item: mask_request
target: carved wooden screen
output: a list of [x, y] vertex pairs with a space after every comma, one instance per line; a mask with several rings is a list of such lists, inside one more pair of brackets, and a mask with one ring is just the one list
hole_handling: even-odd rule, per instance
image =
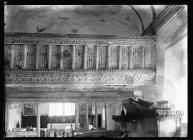
[[134, 62], [133, 60], [134, 68], [138, 69], [142, 68], [142, 63], [143, 57], [142, 59], [143, 55], [143, 47], [141, 46], [137, 46], [133, 47], [134, 52], [133, 50], [133, 56]]
[[84, 58], [83, 60], [84, 54], [84, 46], [82, 45], [78, 45], [76, 46], [75, 47], [75, 69], [82, 69], [83, 68], [83, 64]]
[[18, 45], [14, 45], [14, 68], [21, 69], [19, 68], [23, 68], [24, 62], [24, 45], [22, 44]]
[[98, 66], [99, 64], [99, 69], [105, 69], [107, 64], [107, 47], [105, 46], [100, 46], [98, 50], [99, 50], [99, 63]]
[[87, 69], [94, 69], [96, 64], [96, 47], [92, 45], [89, 45], [85, 48], [87, 48]]
[[27, 46], [26, 50], [27, 48], [27, 58], [26, 62], [27, 60], [26, 64], [26, 68], [31, 68], [29, 69], [37, 67], [36, 66], [36, 45], [27, 45], [26, 48]]
[[130, 47], [128, 46], [124, 46], [120, 48], [123, 49], [121, 51], [122, 57], [121, 61], [122, 59], [122, 63], [121, 68], [124, 69], [129, 69], [130, 67]]
[[64, 45], [63, 48], [63, 69], [71, 69], [72, 67], [72, 45]]
[[48, 45], [40, 45], [39, 47], [38, 45], [39, 53], [39, 57], [38, 61], [39, 65], [39, 69], [44, 69], [48, 68]]
[[147, 46], [145, 47], [144, 48], [144, 68], [151, 68], [151, 46]]
[[11, 48], [12, 48], [11, 44], [6, 44], [4, 47], [4, 53], [5, 61], [4, 59], [5, 68], [10, 68], [11, 64]]
[[51, 68], [54, 69], [59, 69], [60, 67], [60, 62], [61, 58], [60, 60], [61, 56], [60, 58], [61, 54], [60, 56], [61, 50], [61, 46], [59, 45], [54, 45], [50, 46], [52, 47], [52, 54], [51, 58], [52, 56], [51, 60], [52, 64], [51, 62]]
[[110, 46], [110, 60], [109, 58], [110, 64], [110, 69], [118, 69], [118, 47], [116, 46]]

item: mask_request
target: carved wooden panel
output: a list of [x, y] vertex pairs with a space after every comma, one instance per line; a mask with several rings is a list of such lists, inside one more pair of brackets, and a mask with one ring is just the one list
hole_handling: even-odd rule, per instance
[[122, 63], [121, 68], [124, 69], [129, 69], [130, 67], [130, 47], [128, 46], [123, 46], [122, 49], [122, 53], [121, 51], [122, 55], [121, 54], [122, 58], [121, 61], [122, 59]]
[[151, 46], [147, 47], [144, 47], [144, 68], [151, 68], [151, 55], [152, 49], [151, 51]]
[[72, 69], [72, 47], [74, 46], [70, 45], [64, 45], [63, 48], [63, 69]]
[[134, 68], [138, 69], [142, 68], [142, 64], [143, 58], [142, 59], [143, 55], [143, 47], [141, 46], [137, 46], [133, 47], [133, 56], [134, 62], [133, 60]]
[[110, 46], [110, 60], [109, 58], [110, 64], [110, 69], [118, 69], [118, 47], [116, 46]]
[[26, 57], [27, 55], [26, 64], [26, 68], [31, 68], [29, 69], [33, 68], [32, 69], [36, 67], [36, 45], [34, 44], [35, 45], [31, 44], [30, 46], [30, 44], [26, 46], [27, 48], [27, 53]]
[[75, 69], [82, 69], [83, 67], [83, 65], [84, 61], [83, 63], [84, 59], [84, 46], [82, 45], [76, 45], [75, 48]]
[[107, 46], [99, 46], [99, 50], [98, 48], [99, 52], [99, 63], [98, 66], [99, 64], [99, 69], [105, 69], [107, 66]]
[[89, 45], [85, 48], [87, 48], [87, 69], [95, 69], [96, 59], [96, 47], [93, 45]]
[[41, 71], [20, 71], [8, 70], [5, 72], [6, 84], [14, 84], [12, 83], [18, 84], [22, 84], [20, 83], [27, 84], [72, 84], [74, 85], [79, 84], [100, 85], [118, 85], [139, 84], [150, 84], [155, 83], [155, 71], [150, 69], [139, 69], [135, 70], [129, 70], [121, 71], [117, 70], [111, 71], [106, 70], [94, 71], [81, 71], [81, 70], [77, 72], [73, 71]]
[[38, 58], [39, 69], [44, 69], [48, 68], [48, 45], [39, 45], [37, 46], [39, 50], [39, 60]]
[[5, 68], [10, 68], [11, 64], [11, 49], [12, 51], [11, 47], [12, 48], [11, 44], [5, 44], [4, 47], [4, 62]]
[[22, 69], [24, 65], [24, 45], [22, 44], [17, 44], [19, 45], [14, 45], [14, 68], [18, 69]]
[[51, 59], [51, 68], [54, 69], [60, 69], [60, 66], [61, 54], [60, 55], [61, 51], [60, 45], [52, 45], [51, 48], [52, 46]]

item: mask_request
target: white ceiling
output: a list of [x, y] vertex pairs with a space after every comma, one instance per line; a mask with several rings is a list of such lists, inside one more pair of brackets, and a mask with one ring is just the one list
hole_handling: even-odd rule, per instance
[[[134, 10], [132, 9], [130, 5], [7, 5], [5, 11], [5, 31], [10, 32], [35, 32], [39, 31], [44, 32], [65, 34], [69, 33], [86, 34], [119, 34], [136, 35], [140, 35], [142, 31], [141, 21]], [[137, 11], [140, 16], [143, 23], [144, 28], [147, 28], [152, 21], [153, 13], [152, 15], [151, 5], [133, 5], [133, 8]], [[158, 15], [162, 9], [166, 6], [164, 5], [154, 5], [155, 10]]]

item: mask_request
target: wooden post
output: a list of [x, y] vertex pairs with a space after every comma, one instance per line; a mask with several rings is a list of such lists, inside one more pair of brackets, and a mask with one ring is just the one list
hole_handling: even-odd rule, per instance
[[52, 61], [52, 46], [50, 45], [48, 45], [48, 69], [51, 69]]
[[134, 62], [133, 51], [134, 53], [133, 48], [134, 50], [133, 46], [130, 46], [130, 69], [133, 69], [134, 67]]
[[97, 107], [97, 103], [95, 103], [95, 128], [98, 129], [98, 118]]
[[98, 67], [99, 63], [98, 65], [99, 61], [99, 50], [98, 46], [95, 46], [96, 54], [96, 70], [98, 70]]
[[75, 103], [75, 131], [78, 132], [79, 130], [79, 124], [78, 126], [79, 122], [79, 103]]
[[88, 116], [88, 103], [86, 103], [86, 131], [88, 131], [89, 120], [87, 119], [89, 119]]
[[107, 131], [107, 102], [105, 102], [105, 128]]
[[118, 65], [120, 71], [121, 70], [122, 62], [122, 47], [120, 46], [118, 46], [118, 50], [119, 48], [118, 53], [118, 63], [119, 61]]
[[87, 45], [85, 45], [84, 48], [84, 70], [88, 69], [87, 68]]
[[37, 132], [39, 138], [40, 136], [40, 116], [39, 103], [35, 104], [37, 105]]
[[9, 131], [9, 103], [6, 103], [5, 110], [5, 127], [6, 137]]
[[65, 46], [61, 45], [60, 48], [61, 46], [61, 52], [60, 56], [61, 54], [60, 60], [61, 58], [60, 63], [60, 69], [63, 69], [63, 58], [64, 60], [63, 55], [63, 47]]
[[145, 57], [144, 52], [144, 47], [146, 46], [141, 46], [142, 48], [142, 69], [144, 69], [145, 62], [145, 58], [144, 55]]
[[76, 69], [75, 68], [75, 62], [76, 58], [75, 60], [76, 47], [77, 46], [73, 45], [72, 52], [72, 70]]
[[39, 69], [39, 62], [38, 64], [39, 58], [39, 48], [37, 44], [36, 46], [36, 69]]
[[24, 64], [23, 68], [25, 69], [26, 68], [27, 60], [27, 45], [24, 45]]
[[11, 69], [15, 68], [14, 67], [14, 52], [15, 46], [13, 45], [11, 45]]
[[110, 69], [110, 56], [111, 58], [110, 53], [110, 46], [108, 44], [107, 49], [107, 69]]

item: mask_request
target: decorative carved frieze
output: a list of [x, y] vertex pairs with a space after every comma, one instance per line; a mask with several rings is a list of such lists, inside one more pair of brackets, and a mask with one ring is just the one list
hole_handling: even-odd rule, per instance
[[143, 36], [145, 37], [137, 36], [128, 36], [108, 35], [86, 35], [82, 34], [80, 35], [76, 34], [70, 35], [51, 34], [43, 33], [5, 33], [5, 39], [4, 41], [7, 45], [8, 43], [21, 44], [51, 44], [62, 45], [60, 44], [67, 45], [84, 45], [88, 44], [97, 45], [104, 45], [111, 44], [119, 46], [120, 45], [135, 45], [139, 46], [143, 45], [154, 45], [155, 43], [155, 37], [149, 36]]
[[13, 70], [9, 70], [5, 72], [6, 84], [16, 83], [33, 84], [31, 83], [54, 84], [86, 84], [107, 85], [118, 85], [139, 84], [151, 84], [155, 83], [155, 71], [154, 71], [150, 69], [135, 69], [137, 70], [118, 71], [120, 70], [106, 71], [108, 70], [90, 71], [75, 71], [77, 72], [71, 71], [29, 71], [21, 70], [23, 71], [18, 70], [18, 71]]

